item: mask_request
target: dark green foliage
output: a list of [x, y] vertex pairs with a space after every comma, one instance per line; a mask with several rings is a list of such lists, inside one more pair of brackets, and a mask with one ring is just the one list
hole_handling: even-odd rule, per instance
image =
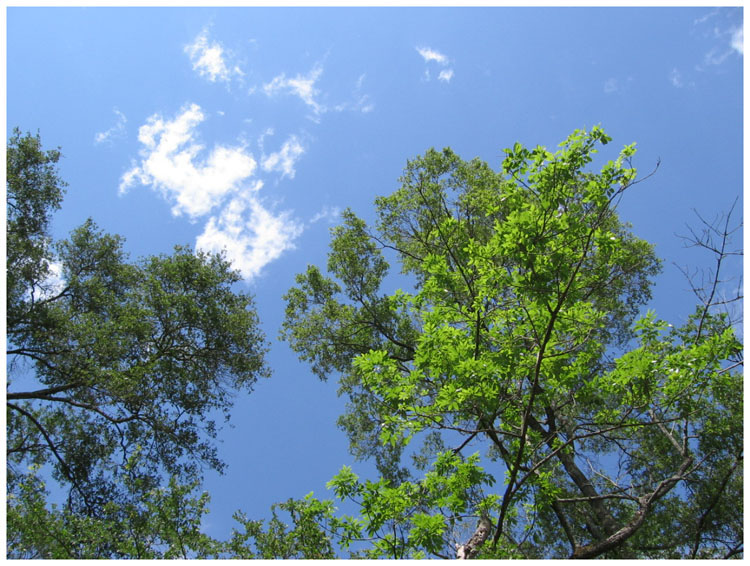
[[[69, 495], [60, 516], [49, 515], [50, 520], [100, 521], [115, 503], [122, 511], [135, 495], [125, 479], [134, 473], [125, 466], [137, 453], [138, 494], [158, 488], [164, 477], [190, 482], [200, 478], [202, 466], [223, 469], [214, 446], [217, 414], [227, 417], [237, 391], [251, 391], [256, 379], [268, 375], [263, 359], [266, 347], [251, 296], [233, 289], [240, 277], [224, 258], [177, 246], [172, 254], [130, 261], [122, 248], [122, 238], [102, 233], [91, 219], [72, 232], [69, 239], [52, 244], [48, 231], [51, 214], [60, 206], [63, 191], [54, 165], [60, 153], [41, 151], [39, 138], [15, 132], [8, 145], [7, 344], [8, 348], [7, 447], [9, 510], [8, 537], [24, 536], [24, 519], [16, 502], [23, 501], [31, 509], [41, 509], [40, 492], [26, 471], [30, 465], [43, 466]], [[47, 551], [39, 547], [38, 553], [56, 555], [63, 550]]]
[[7, 222], [6, 226], [7, 288], [7, 315], [9, 326], [20, 315], [13, 310], [21, 304], [21, 298], [32, 281], [43, 281], [48, 274], [49, 252], [49, 229], [50, 213], [59, 209], [63, 196], [64, 182], [58, 177], [55, 165], [61, 156], [58, 150], [42, 151], [39, 136], [23, 135], [16, 129], [7, 145]]
[[192, 495], [197, 482], [181, 486], [172, 478], [166, 487], [153, 488], [149, 480], [137, 475], [136, 466], [140, 457], [137, 453], [126, 465], [127, 472], [122, 478], [123, 493], [117, 498], [105, 503], [94, 513], [78, 513], [68, 505], [47, 504], [48, 493], [42, 480], [33, 471], [18, 482], [17, 490], [8, 496], [8, 558], [63, 559], [133, 558], [138, 559], [171, 558], [207, 558], [216, 556], [220, 551], [220, 544], [200, 532], [201, 518], [207, 511], [208, 494]]

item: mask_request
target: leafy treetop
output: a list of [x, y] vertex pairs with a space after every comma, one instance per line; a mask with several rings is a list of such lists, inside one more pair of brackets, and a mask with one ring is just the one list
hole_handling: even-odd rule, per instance
[[[554, 154], [543, 147], [508, 149], [500, 173], [479, 160], [463, 161], [451, 150], [431, 151], [407, 164], [399, 190], [376, 200], [377, 222], [373, 231], [350, 210], [332, 234], [327, 276], [311, 265], [287, 294], [287, 313], [282, 334], [322, 380], [338, 373], [341, 393], [349, 396], [348, 410], [340, 420], [357, 458], [374, 458], [383, 478], [376, 499], [389, 498], [382, 490], [402, 490], [404, 506], [395, 505], [379, 534], [366, 527], [396, 557], [422, 553], [451, 555], [450, 526], [478, 519], [473, 545], [461, 545], [463, 554], [503, 557], [652, 557], [732, 553], [741, 537], [741, 521], [731, 512], [727, 527], [710, 526], [696, 498], [728, 504], [741, 484], [741, 401], [726, 394], [741, 389], [741, 375], [733, 372], [741, 347], [728, 320], [709, 304], [702, 304], [687, 325], [675, 330], [651, 314], [635, 322], [640, 308], [649, 300], [651, 280], [660, 267], [651, 245], [633, 235], [617, 216], [617, 202], [636, 181], [633, 143], [595, 172], [590, 167], [598, 147], [611, 141], [601, 128], [572, 133]], [[489, 463], [477, 465], [475, 479], [458, 497], [462, 504], [452, 507], [415, 494], [414, 469], [403, 464], [403, 450], [418, 441], [423, 445], [415, 460], [417, 470], [446, 454], [461, 455], [473, 445], [484, 449]], [[416, 291], [381, 292], [389, 267], [383, 250], [394, 251], [403, 273], [414, 276]], [[333, 482], [343, 496], [368, 486], [339, 490], [352, 482], [344, 470]], [[361, 500], [365, 525], [373, 525], [372, 502]], [[697, 541], [689, 553], [682, 540]]]

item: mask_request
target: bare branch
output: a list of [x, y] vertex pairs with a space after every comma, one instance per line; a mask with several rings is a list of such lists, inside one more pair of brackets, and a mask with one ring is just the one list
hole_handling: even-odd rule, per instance
[[733, 234], [743, 226], [741, 220], [735, 227], [729, 228], [732, 215], [739, 199], [739, 196], [729, 208], [728, 212], [721, 215], [711, 222], [704, 219], [698, 212], [694, 211], [703, 225], [702, 234], [697, 234], [693, 228], [688, 226], [690, 236], [677, 236], [684, 240], [686, 247], [699, 247], [709, 251], [715, 255], [715, 268], [709, 272], [708, 282], [704, 273], [700, 285], [694, 282], [695, 275], [690, 275], [686, 269], [678, 267], [685, 276], [689, 283], [693, 292], [703, 305], [703, 309], [699, 323], [696, 338], [700, 338], [705, 321], [711, 308], [717, 306], [729, 304], [739, 299], [742, 293], [739, 288], [734, 299], [715, 301], [720, 284], [725, 282], [720, 277], [721, 271], [726, 259], [732, 256], [743, 256], [742, 249], [728, 250]]
[[456, 558], [459, 559], [471, 559], [476, 556], [491, 532], [492, 528], [492, 522], [487, 516], [483, 515], [480, 519], [477, 528], [470, 538], [465, 544], [458, 547]]
[[83, 384], [80, 382], [75, 382], [68, 384], [45, 389], [27, 392], [6, 392], [6, 400], [39, 399], [43, 399], [50, 395], [67, 391], [80, 387]]

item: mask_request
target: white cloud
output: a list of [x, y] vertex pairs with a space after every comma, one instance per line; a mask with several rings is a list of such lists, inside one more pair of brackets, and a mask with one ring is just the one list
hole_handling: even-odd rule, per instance
[[370, 96], [365, 94], [357, 97], [353, 100], [342, 103], [335, 106], [334, 110], [338, 112], [347, 111], [345, 110], [357, 111], [365, 114], [373, 111], [375, 107], [374, 103], [371, 100]]
[[284, 73], [275, 77], [271, 82], [264, 84], [263, 89], [267, 96], [272, 96], [280, 92], [296, 95], [306, 104], [312, 108], [316, 115], [325, 112], [325, 107], [320, 104], [316, 101], [316, 97], [319, 93], [319, 90], [315, 88], [315, 83], [324, 71], [320, 65], [315, 65], [306, 76], [298, 75], [293, 78], [287, 78]]
[[227, 259], [231, 261], [234, 268], [239, 270], [247, 280], [259, 275], [264, 266], [276, 259], [286, 250], [294, 249], [294, 241], [303, 231], [302, 225], [291, 218], [289, 210], [276, 215], [264, 207], [253, 192], [235, 196], [219, 214], [210, 218], [203, 232], [196, 240], [196, 248], [208, 252], [225, 252]]
[[111, 142], [112, 138], [120, 137], [125, 134], [125, 125], [127, 122], [126, 116], [115, 107], [113, 110], [117, 116], [117, 120], [116, 124], [107, 130], [96, 134], [94, 140], [95, 144], [101, 144], [107, 142]]
[[305, 151], [303, 147], [296, 136], [292, 135], [282, 146], [281, 150], [264, 157], [262, 160], [262, 167], [265, 172], [277, 171], [281, 172], [282, 177], [294, 178], [295, 174], [294, 166], [296, 161]]
[[723, 49], [717, 47], [710, 50], [705, 54], [702, 63], [704, 65], [697, 68], [702, 71], [705, 67], [721, 65], [732, 53], [732, 49]]
[[603, 90], [604, 94], [609, 94], [627, 92], [633, 84], [635, 80], [634, 76], [630, 75], [625, 78], [611, 77], [604, 81]]
[[740, 55], [744, 55], [744, 27], [740, 27], [733, 30], [732, 32], [730, 44], [732, 48]]
[[41, 301], [56, 296], [64, 290], [67, 283], [63, 276], [63, 263], [55, 260], [48, 263], [48, 272], [46, 277], [42, 280], [36, 283], [33, 288], [27, 291], [24, 297], [25, 301], [29, 302], [34, 301]]
[[[701, 63], [696, 66], [697, 71], [704, 71], [710, 67], [722, 65], [731, 55], [744, 56], [744, 28], [740, 11], [735, 8], [717, 8], [701, 18], [694, 20], [694, 25], [701, 31], [704, 38], [708, 38], [713, 44], [705, 54]], [[707, 24], [708, 20], [715, 17], [711, 24]]]
[[339, 104], [334, 107], [335, 111], [340, 112], [348, 110], [366, 113], [372, 112], [375, 106], [368, 94], [362, 94], [362, 88], [366, 74], [362, 73], [358, 78], [352, 93], [352, 99]]
[[368, 95], [364, 95], [354, 102], [353, 108], [361, 112], [366, 114], [371, 112], [374, 110], [375, 106]]
[[450, 82], [451, 78], [452, 78], [454, 73], [452, 69], [448, 69], [446, 70], [442, 70], [437, 79], [446, 82]]
[[174, 204], [172, 210], [175, 215], [186, 214], [193, 218], [206, 214], [221, 203], [224, 198], [236, 191], [242, 182], [252, 176], [256, 168], [256, 161], [245, 147], [214, 146], [203, 161], [199, 157], [205, 148], [195, 140], [195, 128], [206, 118], [197, 103], [183, 108], [180, 114], [172, 120], [166, 120], [157, 114], [151, 116], [139, 130], [138, 138], [142, 145], [141, 160], [122, 175], [120, 186], [121, 195], [135, 184], [150, 185], [161, 192], [166, 199]]
[[719, 13], [718, 10], [714, 10], [699, 18], [695, 19], [693, 23], [695, 25], [702, 24]]
[[[450, 61], [448, 57], [436, 50], [426, 47], [417, 47], [416, 49], [423, 58], [426, 63], [434, 62], [444, 67], [448, 65]], [[440, 71], [437, 79], [444, 82], [449, 82], [453, 76], [454, 72], [452, 68], [448, 68]], [[430, 80], [430, 74], [429, 69], [425, 69], [423, 80], [428, 81]]]
[[[173, 119], [166, 119], [156, 113], [139, 129], [140, 157], [121, 178], [120, 192], [124, 193], [133, 185], [140, 184], [152, 187], [173, 205], [172, 211], [174, 215], [187, 214], [192, 220], [208, 217], [202, 232], [196, 239], [196, 249], [212, 252], [224, 251], [227, 257], [246, 279], [256, 277], [266, 265], [294, 246], [294, 241], [303, 232], [303, 224], [293, 218], [290, 210], [277, 213], [262, 204], [260, 192], [264, 185], [261, 179], [254, 178], [259, 168], [254, 158], [244, 145], [230, 146], [216, 144], [208, 151], [197, 139], [197, 128], [206, 118], [198, 104], [190, 104], [182, 108]], [[260, 169], [269, 172], [279, 171], [284, 176], [294, 177], [294, 164], [304, 150], [296, 136], [291, 136], [276, 153], [263, 157]], [[269, 128], [263, 135], [273, 135]]]
[[434, 61], [444, 66], [448, 64], [448, 58], [443, 54], [435, 50], [425, 47], [417, 47], [416, 49], [426, 62]]
[[186, 45], [184, 50], [190, 58], [193, 70], [197, 71], [201, 77], [206, 77], [212, 82], [220, 81], [228, 82], [233, 74], [242, 75], [242, 72], [236, 65], [230, 70], [225, 61], [225, 53], [223, 47], [217, 42], [209, 42], [208, 33], [208, 29], [204, 28], [191, 44]]
[[668, 75], [668, 79], [672, 85], [674, 87], [679, 89], [683, 88], [687, 88], [691, 89], [695, 88], [695, 82], [692, 80], [687, 80], [681, 71], [675, 67]]
[[669, 79], [672, 85], [677, 88], [683, 88], [683, 83], [681, 74], [678, 69], [674, 68], [669, 75]]
[[42, 292], [45, 297], [51, 297], [63, 291], [67, 283], [63, 276], [63, 266], [62, 262], [57, 261], [53, 261], [48, 264], [49, 273], [42, 285]]
[[326, 220], [328, 223], [332, 223], [336, 221], [339, 217], [341, 211], [339, 207], [332, 207], [325, 205], [323, 209], [314, 215], [309, 221], [310, 225], [316, 223], [322, 220]]

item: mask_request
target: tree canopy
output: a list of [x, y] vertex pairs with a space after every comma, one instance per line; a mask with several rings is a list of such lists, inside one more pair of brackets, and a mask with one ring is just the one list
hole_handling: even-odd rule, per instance
[[[726, 558], [743, 556], [743, 452], [742, 345], [720, 289], [723, 263], [732, 256], [730, 215], [693, 233], [692, 243], [713, 253], [715, 265], [705, 282], [693, 282], [698, 305], [682, 324], [671, 324], [647, 308], [660, 262], [651, 246], [618, 217], [617, 203], [640, 180], [633, 165], [635, 144], [625, 146], [614, 158], [594, 168], [596, 153], [611, 140], [601, 127], [573, 132], [555, 152], [514, 144], [497, 172], [480, 159], [465, 161], [450, 149], [431, 150], [407, 163], [398, 191], [376, 199], [373, 226], [348, 209], [332, 232], [327, 266], [309, 266], [287, 293], [281, 336], [322, 381], [334, 380], [349, 403], [338, 424], [348, 436], [354, 460], [374, 460], [380, 477], [363, 480], [352, 465], [332, 462], [331, 500], [309, 496], [276, 504], [266, 522], [236, 513], [237, 526], [228, 540], [218, 541], [200, 531], [210, 494], [199, 493], [201, 464], [223, 467], [213, 444], [216, 410], [229, 414], [232, 396], [269, 373], [262, 359], [266, 348], [251, 297], [232, 288], [239, 277], [222, 257], [177, 247], [172, 255], [129, 261], [120, 238], [102, 233], [90, 220], [60, 243], [49, 238], [50, 215], [61, 204], [63, 183], [56, 174], [57, 151], [42, 152], [38, 136], [14, 134], [8, 145], [8, 555], [13, 557], [258, 558]], [[68, 489], [66, 502], [56, 506], [47, 500], [44, 471]], [[392, 290], [396, 276], [414, 286]]]
[[33, 476], [44, 467], [67, 492], [66, 509], [88, 520], [105, 515], [114, 503], [141, 498], [169, 478], [193, 482], [205, 466], [222, 469], [214, 444], [217, 416], [228, 416], [235, 393], [250, 390], [257, 379], [269, 374], [264, 364], [265, 338], [261, 332], [252, 297], [232, 288], [240, 277], [221, 256], [195, 252], [187, 247], [176, 247], [173, 253], [130, 261], [119, 237], [104, 233], [89, 219], [66, 239], [55, 243], [48, 232], [52, 213], [60, 207], [64, 185], [56, 172], [59, 150], [43, 151], [39, 137], [14, 131], [7, 148], [7, 481], [9, 513], [9, 552], [23, 554], [13, 543], [21, 511], [15, 503], [29, 502], [29, 486], [41, 484]]
[[[537, 558], [730, 556], [742, 551], [742, 406], [741, 345], [727, 316], [711, 300], [701, 303], [685, 324], [676, 328], [650, 312], [637, 316], [650, 297], [651, 280], [660, 267], [652, 247], [618, 219], [617, 203], [636, 181], [633, 143], [595, 172], [590, 166], [599, 147], [611, 139], [597, 126], [590, 131], [576, 131], [553, 153], [542, 147], [508, 149], [500, 172], [479, 160], [463, 161], [452, 150], [432, 150], [408, 163], [397, 192], [377, 199], [374, 230], [349, 210], [333, 233], [326, 275], [316, 266], [308, 267], [288, 294], [283, 336], [322, 380], [338, 374], [340, 392], [350, 399], [340, 424], [349, 436], [354, 456], [376, 460], [382, 477], [378, 483], [363, 483], [346, 467], [331, 483], [339, 499], [355, 498], [363, 516], [348, 523], [348, 537], [374, 540], [369, 555], [399, 558], [413, 556], [466, 556]], [[386, 251], [416, 283], [415, 291], [382, 292], [390, 265]], [[412, 466], [403, 461], [408, 450], [412, 455]], [[455, 534], [471, 527], [463, 541]]]

